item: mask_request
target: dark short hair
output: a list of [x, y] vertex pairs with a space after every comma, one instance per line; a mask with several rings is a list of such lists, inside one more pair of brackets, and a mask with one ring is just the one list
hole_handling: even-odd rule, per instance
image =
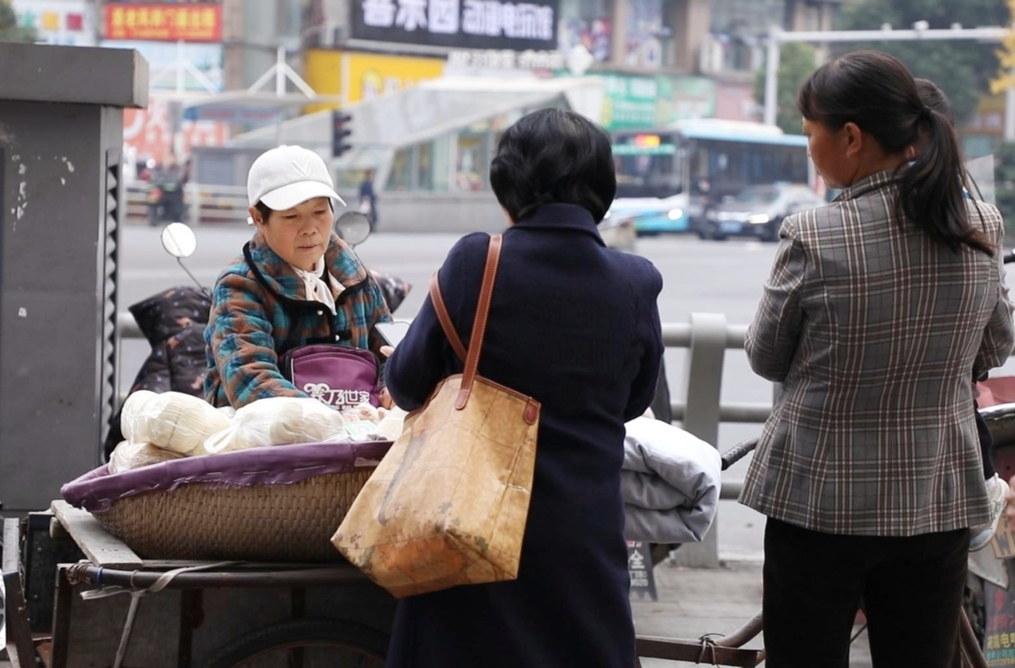
[[[262, 222], [266, 224], [269, 220], [270, 215], [275, 211], [259, 200], [253, 207], [261, 214]], [[328, 202], [330, 207], [334, 212], [334, 207], [329, 198]]]
[[528, 217], [542, 204], [563, 203], [578, 205], [588, 210], [597, 223], [603, 219], [616, 194], [616, 174], [608, 135], [600, 127], [576, 112], [554, 108], [546, 108], [527, 114], [507, 129], [500, 139], [490, 169], [490, 182], [498, 201], [515, 222]]
[[273, 210], [271, 209], [261, 201], [258, 201], [253, 207], [260, 213], [261, 217], [261, 221], [266, 224]]

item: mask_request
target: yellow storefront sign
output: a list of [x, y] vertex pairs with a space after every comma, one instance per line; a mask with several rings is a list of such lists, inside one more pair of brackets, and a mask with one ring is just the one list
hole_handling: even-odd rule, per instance
[[[443, 58], [431, 58], [396, 56], [317, 49], [309, 51], [306, 58], [306, 82], [320, 95], [345, 97], [346, 105], [412, 87], [420, 81], [442, 77], [445, 62]], [[337, 106], [329, 104], [319, 104], [306, 106], [307, 113]]]

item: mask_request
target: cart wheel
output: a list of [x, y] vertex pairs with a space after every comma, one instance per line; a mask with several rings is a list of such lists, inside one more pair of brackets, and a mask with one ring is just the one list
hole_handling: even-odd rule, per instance
[[387, 635], [374, 629], [357, 624], [338, 620], [316, 619], [301, 619], [281, 623], [256, 630], [223, 646], [206, 664], [207, 668], [383, 668], [388, 641]]

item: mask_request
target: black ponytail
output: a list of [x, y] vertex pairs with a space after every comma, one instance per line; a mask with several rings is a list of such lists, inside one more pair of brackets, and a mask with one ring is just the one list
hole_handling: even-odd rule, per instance
[[902, 164], [897, 173], [898, 197], [896, 203], [898, 211], [935, 241], [957, 251], [964, 245], [993, 256], [995, 249], [984, 233], [970, 224], [966, 202], [966, 178], [954, 128], [945, 115], [925, 105], [913, 77], [895, 57], [879, 51], [856, 51], [844, 55], [822, 66], [812, 74], [800, 89], [797, 99], [798, 108], [806, 119], [823, 123], [833, 130], [851, 122], [870, 135], [888, 152], [903, 155], [912, 147], [920, 148], [912, 164]]
[[917, 123], [925, 124], [925, 141], [911, 166], [901, 169], [898, 180], [899, 196], [898, 203], [906, 217], [923, 230], [934, 240], [956, 251], [965, 245], [993, 256], [995, 249], [984, 233], [970, 224], [966, 200], [968, 191], [965, 172], [953, 125], [939, 112], [923, 107], [918, 112]]

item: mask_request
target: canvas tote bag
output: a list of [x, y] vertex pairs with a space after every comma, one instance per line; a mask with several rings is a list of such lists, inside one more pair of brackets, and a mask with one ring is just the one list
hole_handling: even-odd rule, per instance
[[436, 273], [431, 282], [431, 297], [442, 326], [456, 351], [465, 358], [464, 372], [443, 379], [423, 406], [406, 416], [402, 432], [356, 498], [331, 541], [340, 552], [371, 579], [398, 598], [464, 585], [516, 579], [531, 493], [540, 405], [536, 400], [478, 376], [477, 371], [502, 240], [497, 234], [491, 240], [469, 348], [465, 350], [442, 301]]

